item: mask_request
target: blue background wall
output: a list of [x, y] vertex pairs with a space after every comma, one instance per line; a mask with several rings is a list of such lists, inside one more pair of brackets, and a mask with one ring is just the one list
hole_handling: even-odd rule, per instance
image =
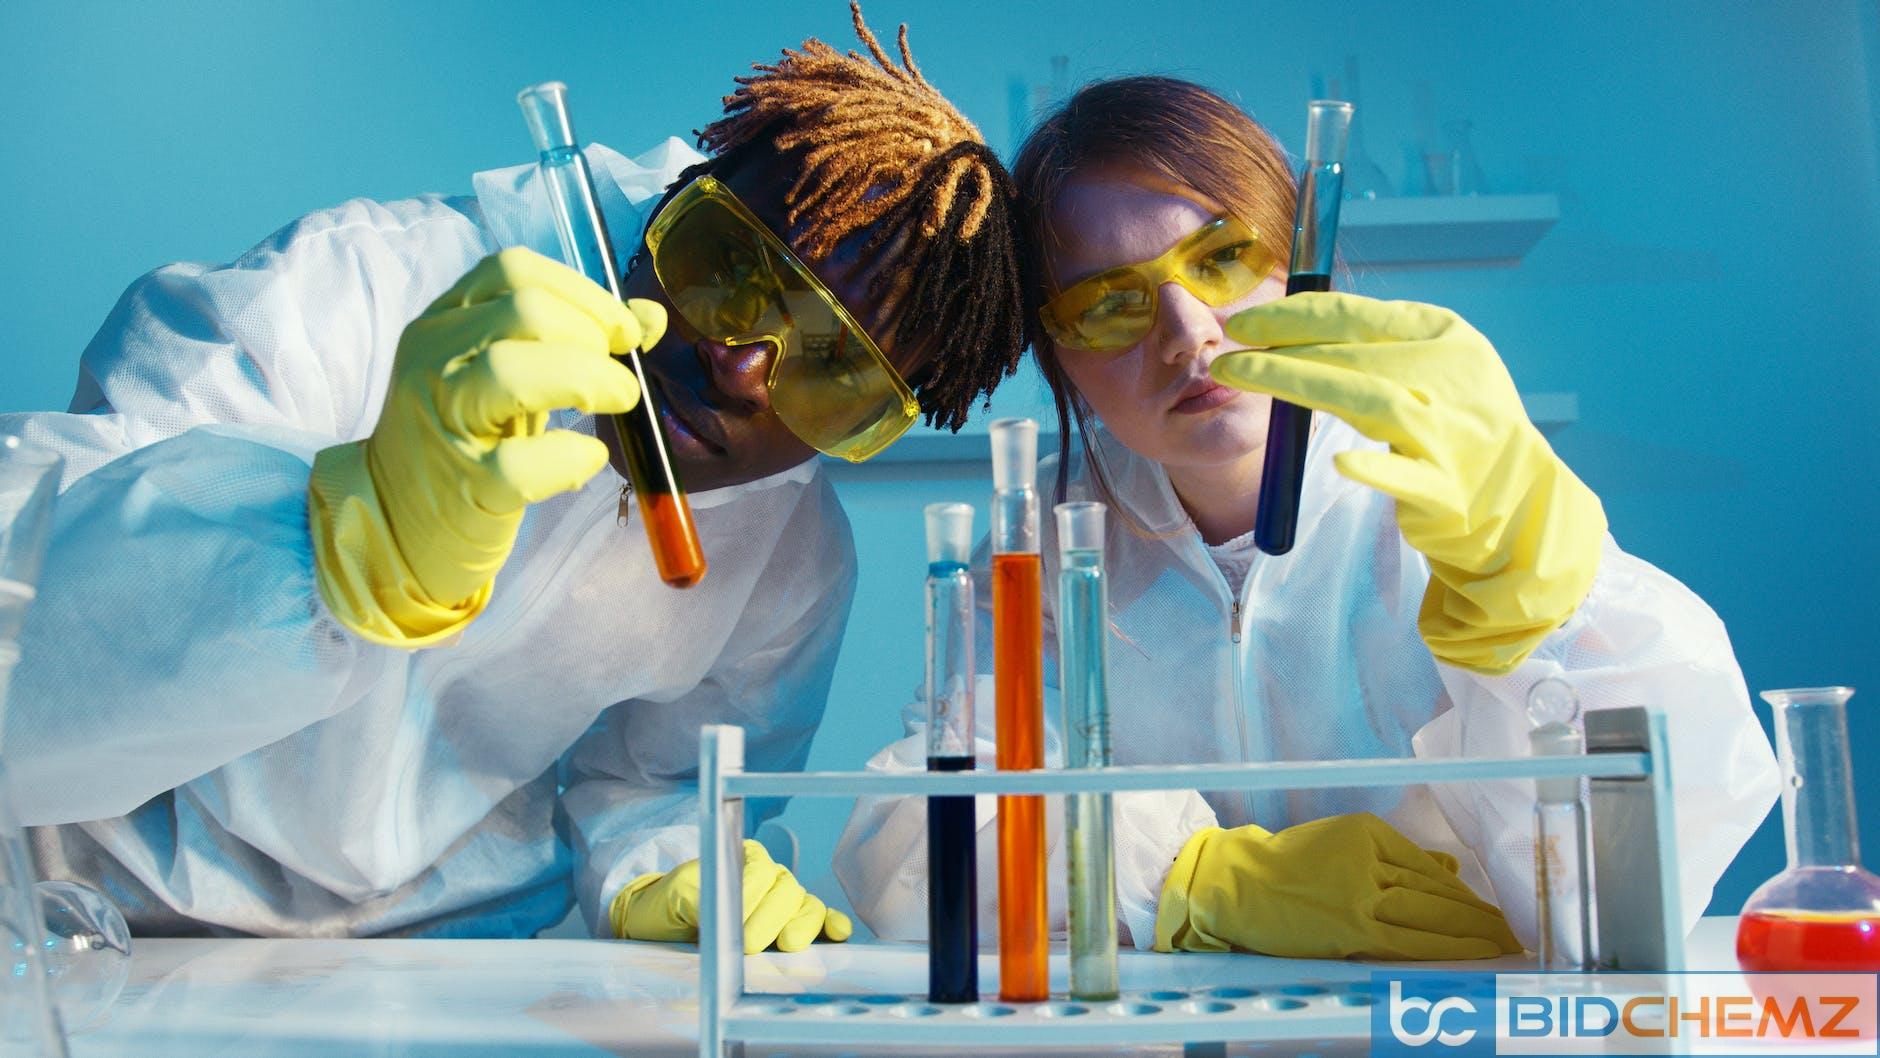
[[[1880, 18], [1873, 3], [1396, 3], [1192, 5], [1192, 17], [1134, 0], [929, 5], [877, 0], [867, 10], [884, 37], [906, 18], [924, 71], [1004, 148], [1012, 146], [1013, 98], [1050, 79], [1049, 56], [1066, 55], [1070, 80], [1154, 70], [1188, 76], [1225, 91], [1297, 148], [1312, 76], [1361, 57], [1368, 146], [1393, 179], [1402, 179], [1399, 145], [1417, 134], [1419, 82], [1437, 119], [1468, 117], [1493, 191], [1558, 191], [1563, 218], [1519, 267], [1361, 273], [1360, 291], [1453, 306], [1495, 340], [1524, 391], [1576, 391], [1581, 415], [1554, 442], [1604, 499], [1619, 541], [1691, 584], [1728, 622], [1751, 689], [1844, 681], [1866, 689], [1851, 715], [1858, 761], [1879, 749], [1876, 396], [1880, 394]], [[0, 7], [0, 138], [0, 411], [64, 407], [78, 354], [127, 281], [169, 259], [227, 259], [298, 214], [351, 197], [467, 190], [472, 171], [529, 160], [512, 94], [525, 83], [557, 77], [573, 85], [585, 134], [631, 152], [709, 121], [735, 73], [810, 34], [849, 43], [841, 0], [792, 5], [704, 3], [114, 3], [14, 0]], [[917, 504], [935, 497], [981, 498], [988, 485], [974, 467], [844, 475], [865, 574], [815, 767], [853, 767], [897, 733], [896, 714], [919, 673]], [[1774, 815], [1721, 886], [1714, 910], [1730, 910], [1783, 859]], [[820, 878], [844, 807], [795, 805], [809, 880]], [[1870, 848], [1880, 825], [1880, 770], [1861, 769]], [[1028, 379], [999, 401], [1022, 406], [1034, 392]]]

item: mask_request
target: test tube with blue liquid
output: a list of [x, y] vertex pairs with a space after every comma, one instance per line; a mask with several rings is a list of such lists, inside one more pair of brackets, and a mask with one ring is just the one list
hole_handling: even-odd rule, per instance
[[[975, 588], [969, 571], [974, 511], [966, 503], [934, 503], [925, 508], [928, 567], [925, 588], [926, 614], [925, 692], [927, 707], [927, 769], [941, 773], [974, 770], [974, 654]], [[934, 796], [927, 800], [929, 891], [929, 999], [937, 1003], [968, 1003], [978, 1000], [976, 822], [973, 796]]]
[[[1057, 620], [1066, 762], [1070, 768], [1101, 768], [1110, 765], [1109, 707], [1107, 697], [1107, 591], [1104, 561], [1106, 506], [1096, 502], [1073, 502], [1056, 505], [1060, 566]], [[1111, 795], [1088, 791], [1067, 796], [1070, 993], [1075, 1000], [1110, 1000], [1119, 994], [1115, 884]]]
[[[1309, 104], [1305, 162], [1299, 180], [1286, 294], [1330, 291], [1340, 209], [1344, 157], [1353, 110], [1351, 103], [1335, 100], [1314, 100]], [[1305, 408], [1275, 399], [1271, 407], [1256, 518], [1255, 541], [1261, 552], [1277, 555], [1291, 550], [1295, 539], [1312, 413]]]

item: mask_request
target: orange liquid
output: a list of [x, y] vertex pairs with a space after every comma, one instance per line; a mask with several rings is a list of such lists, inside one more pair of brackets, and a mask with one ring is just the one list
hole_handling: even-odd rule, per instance
[[1817, 913], [1793, 911], [1745, 914], [1740, 918], [1736, 952], [1740, 967], [1747, 972], [1784, 971], [1843, 972], [1880, 972], [1880, 917], [1862, 913]]
[[659, 573], [664, 582], [675, 588], [688, 588], [700, 582], [705, 574], [707, 566], [689, 507], [683, 495], [636, 491]]
[[[1041, 563], [1037, 554], [997, 554], [992, 569], [997, 765], [1000, 770], [1036, 769], [1043, 766]], [[1009, 1001], [1037, 1001], [1049, 998], [1044, 823], [1044, 798], [1037, 796], [1000, 796], [999, 801], [999, 860], [1000, 998]]]

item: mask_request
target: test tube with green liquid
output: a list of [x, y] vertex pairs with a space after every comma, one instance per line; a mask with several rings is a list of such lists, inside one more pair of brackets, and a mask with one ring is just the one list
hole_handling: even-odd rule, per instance
[[[1066, 761], [1070, 768], [1101, 768], [1110, 765], [1109, 706], [1107, 696], [1107, 591], [1104, 564], [1105, 504], [1094, 502], [1075, 502], [1056, 505], [1060, 567], [1057, 619]], [[1112, 1000], [1119, 994], [1117, 929], [1111, 795], [1107, 793], [1075, 793], [1067, 796], [1070, 995], [1079, 1000]]]

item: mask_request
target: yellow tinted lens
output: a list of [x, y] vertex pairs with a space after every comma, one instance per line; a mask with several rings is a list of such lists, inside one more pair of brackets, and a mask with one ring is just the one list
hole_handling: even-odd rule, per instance
[[918, 410], [897, 377], [874, 366], [869, 352], [855, 350], [856, 337], [845, 328], [814, 335], [803, 329], [793, 334], [773, 372], [771, 406], [794, 433], [822, 452], [855, 461], [870, 457], [893, 441], [911, 425]]
[[1269, 249], [1253, 232], [1237, 222], [1230, 219], [1221, 225], [1202, 229], [1199, 239], [1181, 253], [1178, 265], [1186, 287], [1209, 305], [1217, 307], [1233, 302], [1253, 290], [1276, 266], [1277, 260]]
[[775, 341], [779, 349], [768, 381], [772, 408], [795, 435], [819, 451], [858, 462], [873, 455], [904, 433], [918, 415], [918, 405], [896, 371], [821, 285], [755, 217], [750, 215], [709, 176], [677, 196], [667, 209], [680, 209], [669, 220], [663, 212], [647, 235], [655, 272], [674, 306], [691, 326], [709, 339], [726, 342]]
[[1059, 343], [1090, 351], [1111, 351], [1126, 348], [1145, 336], [1153, 323], [1155, 307], [1152, 291], [1137, 270], [1133, 267], [1113, 270], [1079, 282], [1050, 302], [1042, 315], [1047, 331]]
[[664, 227], [652, 252], [656, 275], [675, 308], [694, 329], [710, 339], [731, 342], [773, 335], [779, 325], [783, 266], [758, 232], [753, 231], [721, 204], [708, 199], [691, 205]]

